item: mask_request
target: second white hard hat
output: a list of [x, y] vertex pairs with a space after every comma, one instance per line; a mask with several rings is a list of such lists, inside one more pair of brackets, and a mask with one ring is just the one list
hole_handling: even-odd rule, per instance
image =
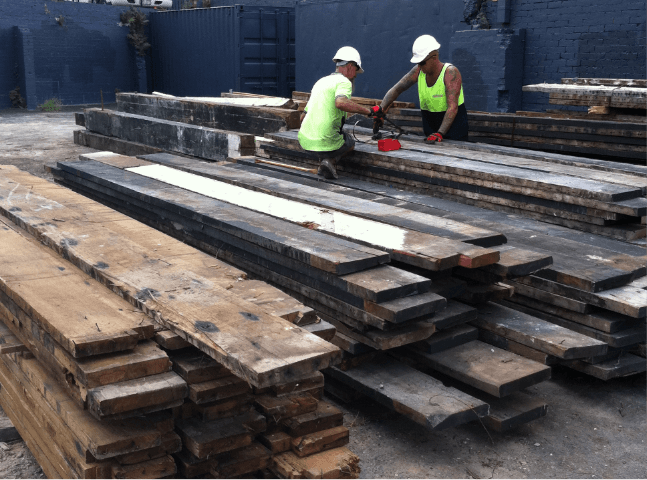
[[363, 73], [364, 71], [361, 67], [361, 60], [359, 52], [355, 48], [348, 46], [344, 46], [339, 49], [333, 58], [333, 62], [344, 61], [348, 62], [350, 61], [355, 62], [359, 68], [358, 73]]
[[423, 61], [431, 52], [440, 48], [440, 45], [433, 36], [427, 35], [422, 35], [417, 38], [414, 43], [412, 49], [413, 56], [410, 63], [419, 63]]

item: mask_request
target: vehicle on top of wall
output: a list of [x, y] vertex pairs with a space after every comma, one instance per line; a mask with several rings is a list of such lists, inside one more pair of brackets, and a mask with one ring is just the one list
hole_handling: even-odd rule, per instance
[[105, 4], [111, 4], [117, 6], [133, 6], [150, 7], [152, 8], [157, 7], [172, 8], [173, 3], [172, 0], [105, 0]]

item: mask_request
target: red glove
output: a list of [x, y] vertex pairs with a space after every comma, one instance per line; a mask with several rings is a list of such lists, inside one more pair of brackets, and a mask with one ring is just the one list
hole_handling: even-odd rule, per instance
[[384, 117], [385, 115], [384, 111], [382, 110], [381, 106], [374, 106], [370, 108], [370, 112], [368, 116], [370, 119], [370, 117], [374, 117], [379, 119]]
[[443, 141], [443, 137], [441, 133], [437, 132], [432, 134], [425, 139], [425, 143], [430, 143], [441, 142]]

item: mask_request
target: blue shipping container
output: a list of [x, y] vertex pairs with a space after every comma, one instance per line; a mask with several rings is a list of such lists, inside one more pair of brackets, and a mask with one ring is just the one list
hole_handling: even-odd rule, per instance
[[294, 8], [284, 7], [252, 7], [238, 5], [234, 6], [159, 12], [150, 15], [153, 89], [157, 91], [178, 96], [220, 96], [221, 92], [234, 91], [289, 97], [295, 88], [295, 23]]

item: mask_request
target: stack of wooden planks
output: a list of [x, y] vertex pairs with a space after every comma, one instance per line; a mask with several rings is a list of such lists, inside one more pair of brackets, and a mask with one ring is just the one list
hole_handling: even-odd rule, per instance
[[[531, 275], [502, 281], [516, 290], [511, 299], [501, 299], [509, 307], [515, 308], [523, 301], [532, 303], [537, 307], [536, 301], [523, 296], [543, 299], [545, 312], [554, 314], [559, 310], [567, 316], [559, 318], [536, 311], [522, 321], [530, 326], [538, 317], [551, 323], [552, 335], [571, 335], [563, 329], [578, 333], [577, 340], [582, 341], [582, 335], [599, 341], [592, 344], [595, 348], [587, 353], [580, 348], [566, 353], [556, 353], [548, 347], [538, 352], [536, 347], [538, 343], [529, 330], [524, 332], [525, 340], [520, 342], [519, 335], [510, 333], [509, 341], [501, 341], [487, 332], [481, 334], [480, 338], [544, 363], [566, 363], [578, 369], [582, 362], [593, 365], [586, 372], [603, 379], [644, 371], [644, 364], [628, 352], [640, 352], [645, 330], [645, 309], [647, 305], [647, 292], [641, 287], [645, 273], [645, 256], [632, 257], [602, 248], [563, 239], [553, 238], [546, 235], [454, 214], [450, 207], [443, 216], [477, 226], [500, 229], [513, 245], [539, 253], [552, 253], [555, 264]], [[267, 175], [277, 178], [291, 178], [301, 183], [335, 191], [385, 204], [396, 202], [404, 208], [441, 215], [442, 211], [428, 206], [444, 202], [426, 196], [382, 187], [362, 181], [344, 177], [328, 187], [322, 186], [329, 182], [313, 182], [306, 180], [309, 174], [286, 168], [279, 174], [280, 167], [238, 159], [238, 168], [263, 167]], [[592, 315], [578, 315], [578, 313], [593, 313], [600, 326], [603, 316], [608, 323], [615, 318], [616, 338], [610, 337], [607, 332], [591, 330]], [[485, 280], [479, 271], [454, 268], [454, 277]], [[506, 309], [498, 309], [496, 315], [508, 322], [517, 322], [519, 313]], [[539, 232], [541, 228], [528, 219], [527, 224]], [[569, 313], [556, 307], [565, 306], [575, 310]], [[549, 292], [530, 291], [526, 283], [534, 289], [543, 289]], [[575, 362], [572, 355], [587, 359]], [[486, 324], [479, 320], [479, 326], [483, 332]], [[431, 342], [438, 337], [434, 335], [427, 341]], [[309, 193], [309, 198], [316, 198], [315, 194]], [[615, 361], [623, 355], [622, 363]], [[490, 330], [498, 330], [492, 325]]]
[[[430, 337], [429, 329], [420, 335], [421, 330], [401, 332], [401, 339], [375, 335], [376, 331], [364, 330], [358, 322], [340, 321], [340, 312], [315, 303], [315, 307], [323, 316], [338, 327], [333, 342], [345, 351], [341, 367], [325, 371], [337, 380], [368, 392], [377, 392], [376, 378], [388, 378], [394, 386], [389, 396], [382, 395], [383, 403], [392, 406], [405, 402], [410, 408], [403, 413], [433, 429], [445, 428], [472, 420], [485, 412], [473, 408], [481, 404], [486, 409], [487, 403], [469, 395], [441, 408], [430, 407], [421, 399], [432, 392], [445, 391], [442, 383], [403, 364], [392, 365], [393, 376], [382, 377], [386, 371], [378, 365], [371, 374], [353, 369], [366, 368], [373, 364], [376, 352]], [[469, 344], [446, 344], [442, 356], [445, 360], [434, 367], [442, 371], [442, 364], [446, 364], [450, 375], [476, 385], [484, 392], [491, 392], [491, 398], [508, 397], [524, 387], [549, 378], [550, 369], [512, 354], [496, 349], [497, 354], [488, 359], [483, 353], [495, 350], [472, 338], [465, 337]], [[244, 161], [227, 168], [220, 165], [201, 163], [167, 155], [153, 155], [145, 158], [163, 165], [171, 165], [184, 172], [196, 172], [207, 177], [246, 187], [246, 195], [262, 190], [278, 198], [299, 198], [312, 204], [343, 209], [361, 216], [378, 218], [378, 212], [370, 208], [372, 204], [355, 199], [344, 202], [335, 195], [297, 184], [272, 180], [248, 171], [241, 175], [240, 168], [245, 167]], [[492, 289], [485, 288], [494, 271], [499, 273], [499, 278], [514, 277], [536, 271], [549, 264], [550, 256], [505, 248], [499, 262], [485, 266], [479, 277], [481, 289], [455, 278], [451, 278], [448, 271], [418, 268], [434, 278], [434, 282], [447, 298], [459, 296], [464, 302], [479, 303], [498, 296], [509, 296], [512, 290], [500, 287]], [[130, 170], [148, 176], [140, 167], [149, 165], [141, 160], [126, 159], [118, 155], [103, 153], [86, 156], [84, 162], [60, 164], [55, 173], [67, 183], [78, 189], [80, 173], [89, 178], [87, 174], [93, 170], [97, 183], [108, 170], [95, 169], [94, 160], [111, 165], [140, 165]], [[476, 318], [476, 310], [452, 299], [447, 308], [426, 319], [426, 323], [434, 325], [434, 329], [444, 330]], [[389, 217], [392, 223], [398, 224], [397, 218], [420, 231], [440, 231], [441, 225], [435, 225], [423, 215], [409, 215], [403, 210], [392, 210], [381, 205], [382, 221]], [[478, 240], [478, 230], [446, 220], [441, 223], [447, 237], [472, 235], [471, 241], [500, 242], [501, 238], [491, 232], [480, 232], [484, 239]], [[517, 407], [515, 418], [529, 420], [545, 414], [545, 403], [530, 401], [527, 408]], [[427, 385], [412, 403], [412, 397], [402, 398], [406, 390], [396, 381], [404, 376], [415, 380], [411, 385]], [[391, 320], [396, 319], [394, 311], [376, 305], [369, 307], [376, 313], [373, 317], [391, 315]], [[254, 200], [252, 195], [246, 207], [257, 210], [256, 204], [269, 204], [274, 199]], [[236, 204], [236, 198], [226, 185], [219, 185], [217, 191], [229, 192], [228, 200]], [[176, 231], [186, 241], [192, 241], [185, 228]], [[163, 190], [162, 185], [149, 184], [147, 192]], [[87, 183], [87, 192], [96, 196], [97, 187]], [[410, 315], [421, 309], [410, 303], [407, 307]], [[600, 350], [604, 348], [600, 342], [584, 340]], [[138, 209], [140, 217], [147, 206], [143, 202]], [[461, 267], [462, 272], [481, 270]], [[501, 368], [502, 359], [508, 373], [504, 374]], [[164, 227], [163, 221], [153, 223], [159, 227]], [[317, 291], [314, 300], [324, 295]], [[352, 375], [360, 379], [353, 384]], [[475, 365], [481, 365], [480, 371], [476, 372]], [[191, 184], [196, 185], [199, 180], [194, 178]], [[507, 426], [514, 425], [514, 421], [508, 421]], [[117, 197], [113, 196], [111, 201], [116, 203]], [[181, 172], [176, 171], [173, 176], [177, 177]], [[173, 222], [182, 221], [178, 216]], [[291, 205], [291, 211], [299, 205]], [[268, 273], [259, 270], [259, 275]], [[460, 347], [453, 350], [448, 347]]]
[[[458, 142], [446, 142], [436, 145], [426, 145], [409, 137], [401, 140], [402, 149], [390, 152], [376, 151], [375, 144], [363, 129], [350, 127], [359, 141], [353, 153], [345, 157], [338, 169], [351, 177], [390, 184], [448, 199], [492, 209], [521, 214], [544, 221], [624, 240], [637, 240], [645, 237], [645, 226], [642, 222], [647, 211], [647, 201], [644, 197], [647, 186], [647, 168], [629, 165], [613, 168], [614, 175], [574, 165], [552, 164], [543, 161], [506, 154], [491, 155], [460, 147]], [[265, 142], [263, 149], [270, 157], [289, 161], [300, 166], [314, 166], [318, 161], [299, 147], [296, 131], [268, 134], [270, 141]]]
[[[317, 318], [310, 309], [263, 282], [246, 279], [245, 273], [62, 187], [3, 165], [0, 169], [0, 242], [5, 245], [0, 250], [0, 342], [3, 346], [0, 356], [0, 402], [50, 478], [156, 478], [176, 475], [176, 463], [171, 454], [180, 453], [182, 430], [175, 430], [172, 411], [181, 412], [189, 402], [202, 404], [253, 388], [281, 388], [322, 375], [317, 371], [339, 361], [338, 349], [290, 322], [313, 322]], [[187, 359], [172, 359], [152, 339], [167, 348], [192, 348], [224, 374], [212, 385], [186, 380]], [[357, 464], [358, 459], [347, 450], [339, 454], [340, 465]], [[190, 342], [219, 359], [221, 364], [190, 346]], [[229, 421], [237, 429], [248, 421], [247, 417]], [[50, 432], [51, 438], [43, 438], [42, 431]], [[205, 433], [214, 436], [215, 425]]]
[[[118, 93], [116, 98], [118, 111], [126, 113], [139, 115], [176, 122], [180, 122], [204, 127], [258, 135], [262, 136], [266, 132], [283, 131], [299, 127], [299, 119], [300, 115], [296, 110], [296, 104], [288, 99], [286, 103], [276, 107], [237, 104], [235, 99], [219, 99], [230, 103], [217, 103], [213, 100], [196, 98], [191, 99], [134, 93]], [[276, 97], [263, 97], [271, 99]]]

